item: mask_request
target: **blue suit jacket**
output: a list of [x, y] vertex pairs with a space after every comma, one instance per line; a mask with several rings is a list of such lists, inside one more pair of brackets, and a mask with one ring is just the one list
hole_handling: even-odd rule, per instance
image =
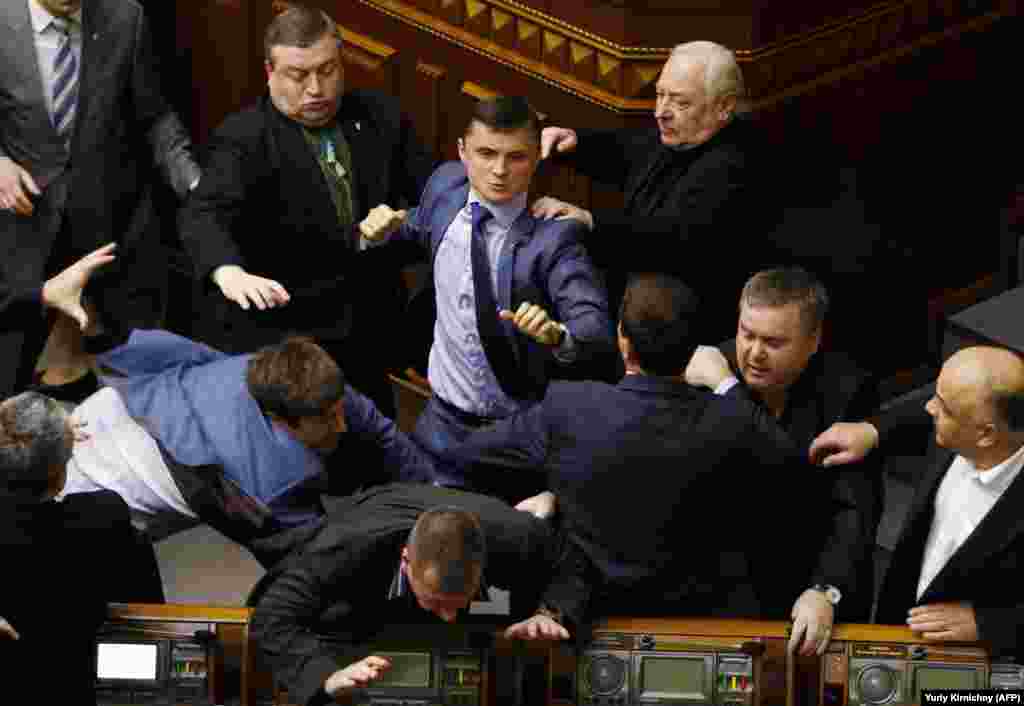
[[[562, 527], [574, 549], [563, 556], [543, 601], [577, 625], [594, 611], [621, 610], [624, 596], [630, 609], [672, 610], [680, 613], [772, 617], [763, 615], [773, 580], [791, 570], [795, 559], [783, 550], [796, 531], [817, 531], [814, 514], [821, 505], [833, 512], [822, 475], [807, 465], [804, 454], [765, 412], [747, 400], [722, 398], [672, 379], [630, 374], [614, 386], [596, 382], [560, 382], [552, 385], [541, 403], [475, 433], [458, 449], [471, 489], [515, 502], [548, 488], [557, 494]], [[735, 566], [727, 576], [719, 565], [719, 552], [757, 547], [749, 566]]]
[[[502, 261], [511, 257], [512, 267], [500, 268], [497, 297], [500, 307], [514, 310], [524, 301], [541, 306], [553, 317], [568, 328], [577, 347], [578, 359], [614, 351], [614, 337], [603, 280], [592, 264], [581, 241], [584, 226], [576, 220], [538, 220], [526, 209], [513, 224], [501, 256]], [[446, 162], [434, 171], [425, 188], [418, 207], [412, 211], [394, 240], [415, 243], [430, 254], [431, 265], [448, 228], [458, 213], [467, 203], [470, 187], [464, 166], [459, 162]], [[512, 324], [503, 321], [504, 331], [513, 345], [518, 363], [534, 399], [540, 399], [551, 376], [549, 368], [555, 360], [547, 347], [518, 332]]]

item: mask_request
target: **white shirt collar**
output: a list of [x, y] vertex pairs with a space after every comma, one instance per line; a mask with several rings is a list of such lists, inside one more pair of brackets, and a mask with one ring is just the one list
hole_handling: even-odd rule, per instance
[[[46, 9], [35, 0], [28, 0], [28, 4], [32, 23], [35, 33], [39, 34], [46, 30], [56, 16]], [[73, 21], [72, 27], [81, 26], [82, 18], [82, 8], [81, 7], [69, 16]]]
[[509, 229], [526, 208], [528, 195], [524, 192], [501, 204], [495, 204], [488, 201], [479, 196], [471, 186], [467, 201], [467, 205], [477, 202], [486, 207], [491, 213], [496, 221], [505, 229]]
[[1024, 465], [1024, 445], [1013, 454], [1001, 463], [985, 471], [978, 471], [970, 460], [964, 459], [968, 474], [979, 482], [995, 491], [1006, 488], [1013, 480]]

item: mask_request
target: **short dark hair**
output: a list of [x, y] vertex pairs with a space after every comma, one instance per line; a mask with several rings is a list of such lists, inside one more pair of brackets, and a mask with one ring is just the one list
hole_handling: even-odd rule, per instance
[[[336, 23], [326, 12], [298, 4], [294, 4], [271, 20], [264, 35], [265, 61], [273, 63], [271, 50], [277, 46], [308, 48], [326, 36], [337, 33]], [[340, 34], [338, 38], [340, 45]]]
[[756, 307], [782, 307], [794, 303], [799, 305], [801, 317], [806, 333], [813, 333], [821, 328], [829, 306], [828, 294], [823, 284], [810, 272], [801, 267], [794, 266], [760, 271], [752, 276], [745, 285], [741, 294], [740, 303]]
[[264, 347], [252, 356], [247, 365], [246, 381], [249, 391], [265, 414], [273, 414], [294, 425], [301, 418], [321, 415], [344, 395], [345, 379], [342, 370], [330, 355], [310, 338], [296, 336], [285, 339], [282, 343]]
[[464, 132], [464, 136], [469, 134], [474, 123], [478, 122], [494, 130], [507, 131], [525, 129], [539, 145], [541, 131], [539, 118], [529, 103], [524, 97], [516, 96], [500, 96], [478, 101], [474, 106], [470, 119], [467, 123]]
[[60, 403], [37, 392], [29, 391], [0, 402], [0, 487], [14, 494], [41, 499], [54, 490], [56, 483], [72, 456], [73, 438], [67, 422], [68, 413]]
[[649, 374], [668, 376], [677, 374], [684, 369], [697, 347], [700, 338], [699, 303], [693, 291], [677, 278], [665, 274], [643, 273], [632, 276], [627, 286], [620, 310], [620, 323], [623, 335], [631, 344], [640, 366]]
[[409, 536], [408, 544], [414, 565], [419, 569], [436, 566], [440, 583], [439, 588], [442, 593], [460, 594], [472, 591], [483, 569], [486, 556], [486, 545], [485, 536], [478, 517], [472, 512], [453, 506], [443, 506], [430, 509], [420, 515]]

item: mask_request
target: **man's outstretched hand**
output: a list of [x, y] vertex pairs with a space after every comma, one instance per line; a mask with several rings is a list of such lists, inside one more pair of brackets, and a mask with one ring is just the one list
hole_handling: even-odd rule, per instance
[[826, 467], [841, 465], [862, 461], [879, 443], [879, 433], [875, 426], [867, 422], [836, 422], [813, 440], [809, 452], [810, 461], [814, 464]]
[[82, 292], [94, 272], [113, 261], [116, 243], [110, 243], [86, 255], [44, 283], [42, 297], [44, 305], [62, 312], [75, 321], [84, 332], [90, 323], [89, 317], [82, 303]]

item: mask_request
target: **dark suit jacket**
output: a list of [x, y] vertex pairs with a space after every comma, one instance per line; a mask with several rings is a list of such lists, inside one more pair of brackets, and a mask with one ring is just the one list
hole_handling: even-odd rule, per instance
[[[577, 624], [591, 613], [612, 610], [660, 610], [680, 614], [759, 615], [761, 590], [748, 591], [760, 576], [769, 581], [788, 572], [788, 543], [798, 507], [791, 499], [799, 497], [799, 510], [829, 504], [822, 481], [778, 426], [749, 401], [721, 398], [674, 380], [643, 375], [628, 375], [616, 386], [593, 382], [553, 382], [541, 404], [474, 434], [456, 453], [473, 464], [465, 473], [477, 490], [519, 500], [549, 487], [557, 496], [562, 527], [578, 551], [563, 556], [559, 572], [544, 600]], [[719, 551], [741, 551], [752, 545], [763, 550], [751, 552], [753, 565], [722, 576], [718, 559]], [[802, 527], [813, 526], [814, 517], [801, 516]]]
[[305, 547], [297, 550], [259, 581], [248, 602], [255, 607], [252, 628], [279, 681], [286, 682], [292, 702], [306, 705], [331, 673], [343, 667], [321, 635], [341, 632], [354, 642], [362, 642], [385, 623], [438, 621], [417, 607], [414, 600], [386, 600], [389, 587], [398, 570], [401, 551], [418, 516], [427, 509], [450, 504], [477, 513], [485, 533], [487, 552], [483, 577], [488, 584], [518, 592], [536, 593], [538, 580], [550, 572], [552, 533], [549, 524], [493, 498], [424, 484], [396, 484], [376, 488], [350, 498], [334, 508], [320, 533]]
[[[610, 352], [614, 347], [605, 289], [580, 241], [583, 226], [575, 221], [536, 220], [527, 208], [513, 224], [505, 245], [512, 263], [507, 278], [499, 277], [497, 297], [499, 306], [515, 311], [523, 301], [541, 306], [553, 317], [568, 328], [578, 348], [579, 359]], [[470, 187], [464, 166], [458, 162], [449, 162], [440, 166], [431, 177], [416, 208], [393, 238], [391, 248], [413, 243], [423, 252], [428, 253], [432, 264], [446, 232], [460, 210], [466, 206]], [[503, 330], [514, 348], [528, 398], [540, 399], [550, 378], [555, 360], [549, 348], [520, 333], [509, 322], [502, 322]]]
[[941, 602], [968, 601], [974, 606], [980, 640], [988, 643], [997, 653], [1022, 655], [1020, 646], [1024, 644], [1024, 602], [1020, 587], [1024, 557], [1024, 518], [1020, 510], [1024, 501], [1024, 477], [1018, 476], [964, 543], [932, 581], [918, 601], [916, 596], [925, 546], [934, 518], [934, 502], [939, 486], [956, 454], [933, 444], [922, 479], [919, 483], [879, 594], [876, 621], [880, 623], [905, 624], [908, 610], [913, 606]]
[[[355, 255], [356, 231], [339, 228], [337, 213], [323, 173], [298, 123], [280, 114], [267, 95], [259, 102], [227, 118], [211, 135], [204, 161], [204, 178], [180, 214], [181, 236], [195, 264], [195, 273], [206, 293], [206, 316], [212, 328], [202, 338], [223, 349], [238, 353], [252, 347], [250, 342], [239, 342], [236, 334], [216, 331], [224, 321], [238, 320], [242, 330], [254, 327], [272, 332], [264, 336], [254, 333], [256, 345], [272, 342], [286, 329], [302, 330], [327, 341], [344, 339], [351, 325], [350, 292], [359, 292], [359, 285], [346, 286], [346, 279], [355, 277], [363, 284], [388, 268], [377, 251]], [[376, 92], [358, 90], [343, 94], [337, 120], [351, 151], [355, 181], [355, 224], [378, 204], [416, 203], [435, 162], [418, 140], [410, 121], [402, 114], [395, 99]], [[293, 295], [288, 307], [239, 315], [236, 303], [227, 301], [208, 277], [216, 267], [227, 264], [241, 265], [249, 273], [278, 280]], [[331, 311], [325, 316], [324, 298], [336, 295]], [[360, 291], [361, 301], [371, 297]]]
[[137, 543], [124, 500], [111, 491], [71, 495], [62, 502], [37, 503], [0, 492], [0, 558], [6, 579], [0, 583], [0, 613], [20, 634], [21, 640], [13, 642], [0, 637], [0, 653], [8, 683], [4, 701], [23, 704], [38, 699], [41, 684], [23, 675], [37, 674], [41, 664], [59, 665], [60, 677], [46, 681], [47, 701], [77, 706], [95, 703], [93, 649], [96, 631], [105, 619], [107, 602], [124, 602], [144, 599], [134, 590], [138, 586]]
[[[109, 241], [119, 241], [118, 260], [89, 283], [108, 326], [126, 319], [135, 326], [151, 323], [159, 311], [160, 286], [154, 287], [154, 268], [163, 265], [154, 259], [154, 219], [151, 192], [154, 159], [181, 197], [199, 172], [189, 153], [189, 136], [161, 93], [147, 24], [140, 5], [131, 0], [91, 0], [82, 4], [82, 49], [77, 110], [70, 151], [66, 150], [52, 127], [44, 96], [27, 2], [13, 2], [0, 4], [0, 131], [0, 157], [8, 157], [31, 173], [44, 194], [35, 200], [35, 215], [26, 218], [9, 211], [0, 212], [0, 233], [4, 233], [4, 257], [0, 259], [0, 302], [12, 292], [39, 287], [62, 220], [71, 234], [70, 252], [82, 254]], [[0, 340], [0, 391], [6, 396], [13, 388], [24, 336], [20, 331], [5, 332]], [[39, 314], [24, 308], [22, 323]], [[107, 295], [116, 282], [120, 293]]]
[[[838, 509], [823, 537], [803, 532], [806, 571], [794, 577], [795, 582], [787, 590], [783, 581], [779, 580], [774, 613], [787, 614], [792, 603], [801, 591], [814, 584], [835, 585], [841, 590], [843, 597], [836, 611], [837, 620], [848, 622], [865, 622], [869, 620], [875, 583], [873, 553], [877, 528], [884, 502], [884, 487], [881, 476], [881, 456], [876, 454], [856, 466], [841, 468], [827, 474]], [[860, 421], [878, 407], [878, 391], [875, 379], [843, 353], [830, 351], [815, 353], [804, 372], [791, 386], [786, 407], [778, 423], [791, 437], [797, 448], [806, 452], [815, 437], [837, 421]], [[761, 405], [760, 398], [744, 384], [737, 362], [735, 340], [730, 340], [719, 346], [739, 382], [726, 395], [746, 397]]]
[[[733, 321], [741, 285], [749, 275], [764, 265], [765, 227], [773, 221], [759, 195], [763, 186], [757, 178], [759, 142], [752, 125], [743, 119], [736, 119], [705, 143], [686, 151], [676, 151], [662, 145], [656, 128], [612, 131], [578, 130], [578, 148], [562, 158], [590, 177], [622, 188], [625, 200], [623, 209], [593, 209], [595, 229], [584, 241], [596, 264], [612, 273], [647, 271], [667, 272], [681, 278], [701, 296], [706, 320], [712, 326], [711, 340], [720, 340], [730, 334], [724, 322]], [[617, 307], [621, 292], [613, 292], [612, 307]]]

